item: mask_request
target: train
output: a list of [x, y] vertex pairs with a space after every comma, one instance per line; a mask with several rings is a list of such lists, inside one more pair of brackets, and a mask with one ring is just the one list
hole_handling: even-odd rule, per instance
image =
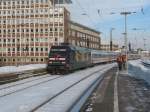
[[75, 70], [84, 68], [96, 65], [96, 64], [112, 62], [116, 61], [117, 53], [113, 52], [109, 52], [105, 51], [95, 50], [87, 48], [80, 47], [76, 46], [68, 45], [56, 45], [52, 46], [51, 47], [48, 58], [47, 69], [48, 72], [54, 74], [59, 73], [61, 74], [70, 72]]

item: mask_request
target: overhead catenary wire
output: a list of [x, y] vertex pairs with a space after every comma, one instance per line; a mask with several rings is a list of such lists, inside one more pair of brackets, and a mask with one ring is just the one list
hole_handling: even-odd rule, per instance
[[93, 20], [90, 15], [89, 15], [85, 9], [85, 7], [84, 9], [78, 0], [75, 0], [76, 2], [83, 12], [82, 15], [86, 15], [89, 19], [93, 27], [94, 26], [95, 28], [95, 24]]

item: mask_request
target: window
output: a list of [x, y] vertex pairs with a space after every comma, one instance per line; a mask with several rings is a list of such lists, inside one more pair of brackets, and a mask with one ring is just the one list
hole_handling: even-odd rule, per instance
[[8, 48], [9, 53], [10, 52], [10, 48]]
[[32, 63], [34, 60], [32, 57], [31, 59]]
[[35, 49], [31, 48], [31, 52], [32, 51]]
[[6, 5], [6, 2], [3, 2], [4, 5]]
[[6, 59], [4, 59], [4, 62], [6, 62]]
[[38, 62], [38, 58], [36, 58], [37, 63]]
[[50, 31], [52, 31], [52, 28], [50, 28]]
[[33, 10], [31, 10], [31, 13], [33, 13]]
[[45, 48], [45, 51], [48, 51], [48, 48]]
[[15, 5], [15, 1], [13, 1], [13, 5]]
[[36, 51], [38, 51], [38, 48], [36, 48]]
[[45, 60], [41, 59], [42, 62]]
[[48, 32], [48, 29], [45, 29], [45, 32]]
[[57, 31], [57, 28], [55, 28], [55, 31]]
[[15, 42], [15, 39], [13, 39], [13, 42]]
[[10, 42], [10, 39], [8, 39], [8, 42]]

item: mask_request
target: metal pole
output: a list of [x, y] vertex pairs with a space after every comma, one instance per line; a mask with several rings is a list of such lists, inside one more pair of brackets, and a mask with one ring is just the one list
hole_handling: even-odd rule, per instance
[[127, 42], [128, 44], [127, 40], [128, 42], [127, 35], [127, 15], [131, 14], [131, 12], [120, 12], [122, 13], [120, 14], [125, 16], [125, 30], [124, 37], [125, 43], [124, 41], [125, 50], [126, 58], [126, 62], [125, 66], [127, 73], [128, 71], [128, 46]]
[[115, 28], [111, 28], [110, 31], [110, 51], [112, 51], [112, 44], [113, 46], [112, 39], [112, 32], [114, 29]]
[[128, 58], [128, 45], [127, 32], [127, 14], [129, 13], [125, 13], [125, 46], [126, 58], [126, 70], [128, 66], [127, 64]]

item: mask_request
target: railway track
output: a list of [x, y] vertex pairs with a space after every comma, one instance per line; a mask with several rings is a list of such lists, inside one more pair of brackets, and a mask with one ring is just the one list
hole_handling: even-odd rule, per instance
[[[54, 77], [55, 80], [51, 81], [52, 80], [47, 80], [46, 82], [42, 81], [37, 84], [32, 85], [34, 86], [25, 87], [21, 87], [20, 89], [13, 91], [7, 93], [0, 96], [0, 107], [2, 107], [2, 110], [6, 112], [12, 111], [31, 112], [35, 112], [37, 111], [43, 107], [47, 104], [63, 94], [80, 84], [86, 81], [88, 82], [88, 80], [93, 78], [95, 75], [108, 68], [108, 66], [103, 66], [100, 68], [96, 68], [90, 69], [85, 72], [84, 70], [79, 71], [75, 73], [70, 74], [70, 75], [63, 76], [62, 75], [60, 79], [58, 75], [55, 79]], [[16, 100], [15, 102], [17, 103], [13, 104], [13, 107], [3, 107], [7, 104], [4, 103], [10, 103], [12, 102], [6, 101], [10, 99], [12, 100]], [[7, 102], [3, 103], [1, 102], [4, 100]], [[40, 92], [42, 92], [42, 97], [40, 93]], [[8, 86], [7, 90], [9, 88]], [[1, 94], [1, 90], [0, 92]], [[30, 101], [31, 100], [33, 101]], [[15, 107], [17, 108], [14, 108]]]
[[14, 84], [10, 85], [9, 85], [5, 87], [0, 88], [0, 97], [3, 97], [14, 93], [17, 92], [21, 91], [25, 89], [31, 88], [31, 87], [39, 85], [43, 83], [47, 83], [45, 82], [56, 80], [56, 79], [62, 77], [60, 76], [44, 76], [46, 77], [41, 77], [36, 79], [30, 80], [26, 80], [28, 81], [18, 83], [13, 85]]
[[[63, 89], [63, 90], [52, 96], [50, 98], [43, 102], [39, 105], [30, 111], [30, 112], [34, 112], [44, 105], [49, 102], [55, 98], [68, 90], [78, 84], [84, 80], [86, 80], [88, 78], [93, 76], [94, 74], [99, 72], [101, 70], [97, 70], [99, 71], [96, 71], [90, 74], [85, 77], [82, 78], [78, 81], [74, 83]], [[105, 68], [104, 67], [104, 69], [105, 69]]]
[[[30, 77], [36, 77], [37, 76], [43, 75], [46, 74], [47, 72], [33, 73], [34, 71], [30, 71], [30, 72], [18, 72], [18, 73], [8, 74], [6, 75], [6, 79], [5, 79], [5, 75], [3, 75], [3, 77], [1, 77], [3, 80], [0, 80], [0, 85], [6, 84], [11, 82], [14, 82], [19, 80], [22, 80], [27, 78], [30, 78]], [[14, 76], [14, 77], [11, 77], [11, 76]], [[10, 77], [9, 76], [10, 76]]]
[[7, 84], [3, 85], [0, 86], [0, 90], [4, 89], [15, 86], [29, 82], [36, 80], [43, 79], [41, 78], [49, 77], [49, 75], [43, 75], [45, 76], [33, 77], [29, 79], [26, 79], [12, 83]]

